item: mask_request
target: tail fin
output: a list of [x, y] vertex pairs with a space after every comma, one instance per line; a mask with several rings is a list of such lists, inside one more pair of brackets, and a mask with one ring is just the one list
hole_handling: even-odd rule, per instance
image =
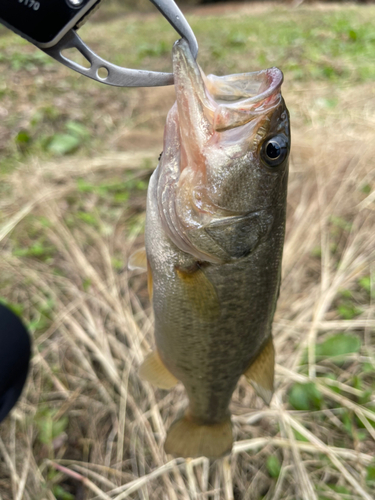
[[171, 426], [168, 432], [164, 447], [166, 453], [171, 454], [177, 457], [192, 458], [202, 456], [206, 456], [207, 458], [216, 459], [230, 453], [233, 444], [232, 427], [231, 421], [229, 416], [225, 421], [213, 424], [204, 424], [200, 423], [186, 413], [183, 417], [175, 421]]

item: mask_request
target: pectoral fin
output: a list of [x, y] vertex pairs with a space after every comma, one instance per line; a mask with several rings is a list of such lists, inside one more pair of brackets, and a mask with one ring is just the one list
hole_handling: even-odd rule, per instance
[[170, 371], [166, 368], [157, 351], [154, 351], [147, 356], [141, 366], [138, 373], [141, 378], [151, 383], [157, 387], [163, 389], [168, 390], [174, 387], [178, 382], [178, 381]]
[[273, 395], [274, 375], [274, 368], [275, 356], [272, 335], [263, 347], [263, 348], [256, 358], [249, 367], [244, 374], [249, 383], [251, 383], [258, 395], [262, 398], [265, 403], [269, 405]]
[[132, 271], [132, 270], [136, 270], [147, 271], [147, 260], [146, 251], [144, 247], [143, 248], [136, 250], [129, 258], [128, 265], [128, 269]]
[[204, 321], [212, 321], [220, 316], [220, 306], [218, 297], [215, 288], [206, 275], [198, 263], [192, 268], [187, 270], [178, 268], [175, 269], [178, 276], [183, 282], [186, 296], [186, 300], [190, 303], [198, 317]]

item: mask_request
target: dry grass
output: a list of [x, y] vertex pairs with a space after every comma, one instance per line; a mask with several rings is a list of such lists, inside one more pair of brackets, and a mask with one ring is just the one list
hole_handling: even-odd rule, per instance
[[[77, 177], [94, 186], [129, 171], [132, 177], [145, 177], [150, 172], [144, 168], [144, 159], [157, 157], [156, 151], [121, 154], [90, 160], [64, 160], [57, 163], [22, 165], [8, 178], [13, 193], [0, 201], [4, 219], [0, 232], [2, 248], [1, 274], [4, 294], [11, 302], [25, 304], [24, 317], [36, 325], [32, 371], [22, 402], [2, 428], [0, 489], [3, 499], [53, 498], [53, 486], [60, 485], [80, 498], [151, 498], [210, 498], [214, 499], [249, 498], [318, 498], [317, 489], [328, 483], [343, 485], [351, 492], [351, 498], [373, 498], [365, 480], [367, 466], [371, 463], [375, 447], [374, 406], [357, 404], [374, 379], [355, 390], [352, 385], [353, 376], [360, 376], [364, 362], [375, 364], [373, 343], [375, 320], [373, 303], [362, 303], [363, 314], [349, 321], [340, 320], [334, 307], [342, 289], [356, 291], [358, 278], [374, 271], [375, 234], [373, 226], [374, 196], [364, 194], [360, 188], [374, 182], [373, 159], [375, 148], [371, 131], [353, 138], [353, 126], [346, 127], [342, 120], [340, 127], [308, 126], [294, 134], [289, 200], [288, 230], [285, 248], [283, 285], [274, 327], [277, 356], [277, 389], [271, 408], [264, 408], [248, 386], [241, 382], [233, 401], [233, 418], [237, 439], [231, 459], [211, 464], [203, 458], [191, 461], [167, 459], [162, 449], [165, 433], [184, 397], [180, 387], [168, 394], [139, 381], [137, 369], [152, 341], [152, 320], [143, 277], [131, 277], [124, 266], [114, 266], [113, 258], [121, 254], [124, 259], [140, 243], [145, 193], [136, 196], [128, 206], [113, 208], [109, 199], [101, 200], [98, 194], [77, 189]], [[348, 359], [343, 370], [329, 362], [317, 363], [314, 344], [336, 331], [352, 332], [363, 339], [362, 351]], [[319, 412], [295, 412], [288, 405], [288, 390], [293, 383], [313, 380], [324, 396], [324, 408]], [[46, 260], [13, 255], [16, 241], [28, 246], [32, 231], [43, 232], [44, 244], [57, 250]], [[368, 432], [363, 440], [348, 436], [340, 416], [345, 409], [359, 418]], [[82, 221], [69, 222], [78, 209], [98, 212], [99, 226], [94, 228]], [[269, 454], [278, 456], [283, 466], [276, 482], [270, 478], [264, 463]], [[337, 234], [332, 229], [332, 216], [351, 222], [350, 230]], [[363, 119], [362, 108], [352, 107], [359, 121]], [[342, 498], [332, 490], [326, 489], [327, 498]], [[308, 371], [301, 361], [307, 348]], [[321, 258], [314, 256], [315, 247], [321, 246]], [[333, 370], [338, 376], [335, 382], [327, 378]], [[40, 440], [41, 428], [48, 437]], [[38, 315], [45, 318], [41, 329]], [[136, 214], [138, 223], [129, 226]], [[362, 107], [370, 105], [367, 97]], [[65, 416], [68, 420], [58, 429]], [[302, 91], [299, 98], [307, 99]]]
[[[246, 383], [241, 381], [231, 404], [236, 440], [231, 457], [211, 463], [205, 457], [189, 461], [167, 457], [162, 449], [166, 430], [186, 398], [180, 386], [170, 393], [152, 388], [137, 377], [137, 369], [152, 344], [152, 318], [144, 276], [127, 272], [126, 259], [142, 242], [145, 199], [143, 184], [156, 164], [160, 149], [110, 154], [101, 157], [64, 159], [46, 163], [30, 159], [7, 175], [7, 187], [0, 198], [1, 294], [10, 304], [22, 304], [22, 314], [34, 337], [34, 353], [29, 381], [20, 403], [0, 429], [0, 500], [30, 500], [47, 499], [144, 499], [279, 500], [374, 499], [375, 484], [367, 481], [368, 468], [373, 464], [375, 449], [375, 357], [374, 352], [375, 318], [374, 298], [359, 286], [359, 278], [374, 276], [375, 143], [374, 136], [375, 92], [372, 85], [361, 84], [354, 88], [335, 88], [339, 107], [321, 108], [333, 87], [298, 84], [285, 95], [294, 117], [287, 232], [283, 265], [283, 285], [274, 324], [277, 363], [276, 392], [270, 408], [265, 407]], [[334, 358], [317, 356], [316, 346], [341, 331], [361, 339], [361, 349], [338, 364]], [[290, 389], [297, 383], [313, 382], [322, 396], [321, 406], [309, 411], [295, 411], [290, 402]], [[343, 319], [338, 307], [345, 298], [358, 309], [350, 319]], [[272, 456], [281, 467], [274, 472], [268, 458]], [[158, 120], [166, 114], [165, 108], [158, 110]], [[115, 186], [127, 179], [120, 191]]]

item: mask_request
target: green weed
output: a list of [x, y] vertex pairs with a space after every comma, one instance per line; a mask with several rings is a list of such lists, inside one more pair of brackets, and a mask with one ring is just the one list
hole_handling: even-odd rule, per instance
[[292, 407], [297, 410], [320, 410], [323, 402], [323, 398], [321, 392], [319, 391], [314, 383], [300, 384], [302, 383], [296, 383], [291, 387], [289, 394], [289, 402]]
[[281, 464], [277, 456], [275, 455], [269, 455], [267, 459], [266, 465], [268, 473], [272, 478], [276, 478], [280, 475], [281, 469]]
[[39, 431], [38, 435], [38, 439], [40, 443], [47, 445], [51, 448], [54, 439], [62, 434], [66, 429], [68, 425], [68, 417], [55, 418], [58, 413], [57, 409], [52, 409], [46, 406], [41, 406], [38, 410], [34, 420], [37, 427]]
[[361, 346], [361, 342], [360, 338], [354, 335], [341, 333], [329, 337], [324, 341], [322, 343], [318, 343], [315, 348], [315, 353], [318, 358], [323, 358], [327, 357], [331, 358], [344, 357], [350, 354], [354, 353], [359, 352]]

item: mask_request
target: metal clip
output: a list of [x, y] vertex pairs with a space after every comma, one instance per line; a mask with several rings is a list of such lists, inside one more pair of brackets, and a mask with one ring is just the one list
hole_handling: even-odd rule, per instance
[[[173, 85], [174, 81], [173, 73], [167, 73], [124, 68], [113, 64], [100, 57], [85, 44], [74, 29], [70, 29], [55, 46], [42, 50], [57, 61], [83, 75], [105, 84], [122, 87], [147, 87]], [[193, 55], [196, 58], [198, 51], [198, 44], [194, 34], [190, 26], [182, 13], [173, 0], [150, 0], [159, 10], [172, 26], [183, 38], [187, 40]], [[85, 58], [90, 63], [90, 67], [86, 68], [64, 56], [61, 51], [71, 48], [76, 48]], [[104, 69], [107, 74], [105, 77], [100, 77], [98, 71]]]

